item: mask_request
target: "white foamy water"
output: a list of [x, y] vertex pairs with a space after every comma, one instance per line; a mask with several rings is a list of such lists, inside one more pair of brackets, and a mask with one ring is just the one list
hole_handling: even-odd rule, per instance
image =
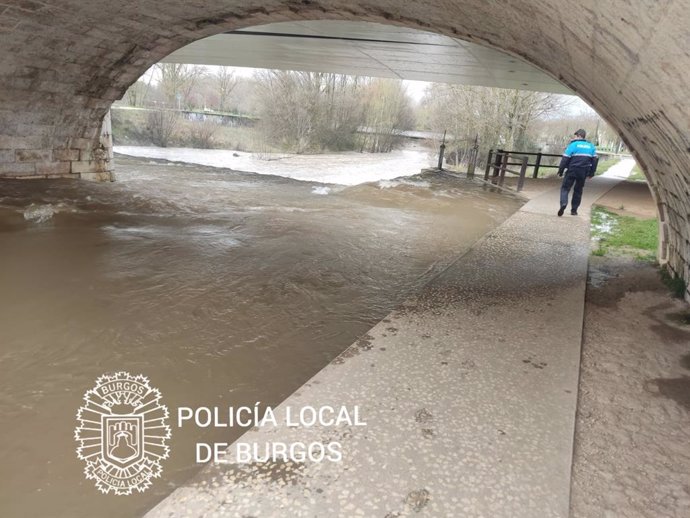
[[24, 219], [28, 221], [32, 221], [40, 223], [50, 220], [56, 212], [56, 209], [50, 204], [43, 205], [31, 204], [23, 213]]
[[348, 185], [352, 185], [419, 174], [422, 169], [433, 166], [435, 158], [423, 149], [411, 148], [385, 153], [364, 153], [352, 152], [332, 154], [305, 155], [287, 154], [258, 154], [229, 150], [207, 150], [187, 148], [162, 148], [150, 146], [115, 146], [114, 151], [121, 154], [138, 157], [163, 159], [263, 174], [281, 176], [304, 181]]
[[312, 194], [323, 195], [328, 195], [331, 191], [330, 187], [324, 186], [316, 186], [312, 187]]
[[396, 179], [394, 180], [381, 180], [377, 183], [379, 188], [384, 189], [394, 188], [399, 186], [404, 185], [421, 188], [428, 188], [432, 185], [428, 182], [424, 181], [418, 181], [402, 179]]

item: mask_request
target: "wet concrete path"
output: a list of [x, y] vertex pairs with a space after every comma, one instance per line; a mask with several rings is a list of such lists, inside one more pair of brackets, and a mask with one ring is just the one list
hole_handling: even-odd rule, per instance
[[[556, 217], [558, 190], [550, 190], [534, 198], [404, 304], [286, 400], [278, 409], [278, 421], [286, 407], [358, 405], [366, 426], [296, 428], [263, 426], [244, 435], [239, 441], [263, 445], [267, 442], [302, 443], [337, 441], [342, 444], [343, 462], [210, 465], [198, 480], [178, 490], [149, 513], [148, 517], [215, 516], [349, 516], [383, 517], [418, 516], [567, 517], [589, 246], [589, 205], [621, 180], [601, 177], [588, 182], [579, 216]], [[232, 447], [227, 460], [235, 460]]]

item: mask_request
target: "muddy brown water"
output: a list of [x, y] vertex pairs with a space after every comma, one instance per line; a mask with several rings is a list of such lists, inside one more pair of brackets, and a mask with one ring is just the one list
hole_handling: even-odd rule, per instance
[[172, 421], [171, 457], [163, 462], [163, 475], [146, 493], [123, 497], [101, 495], [83, 475], [83, 463], [75, 457], [75, 415], [85, 393], [101, 374], [122, 370], [148, 376], [173, 414], [178, 406], [231, 406], [279, 403], [451, 261], [520, 206], [519, 200], [449, 176], [425, 176], [346, 187], [164, 162], [118, 157], [118, 182], [109, 184], [63, 181], [0, 182], [0, 379], [2, 387], [0, 394], [0, 514], [4, 516], [139, 516], [197, 472], [193, 445], [200, 441], [234, 441], [243, 430], [177, 429]]

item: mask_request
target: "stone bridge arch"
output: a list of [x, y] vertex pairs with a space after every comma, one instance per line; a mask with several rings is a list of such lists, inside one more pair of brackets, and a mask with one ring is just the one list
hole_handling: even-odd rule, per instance
[[377, 0], [61, 0], [1, 0], [0, 9], [0, 177], [62, 177], [106, 179], [110, 168], [100, 149], [100, 124], [110, 106], [147, 68], [175, 50], [198, 39], [229, 30], [275, 22], [326, 19], [387, 23], [436, 32], [490, 46], [523, 58], [569, 86], [618, 129], [644, 169], [657, 202], [663, 231], [660, 246], [660, 258], [685, 279], [690, 278], [690, 111], [686, 92], [690, 79], [690, 0], [612, 0], [605, 2], [590, 0], [517, 0], [499, 3], [482, 0], [429, 0], [425, 1]]

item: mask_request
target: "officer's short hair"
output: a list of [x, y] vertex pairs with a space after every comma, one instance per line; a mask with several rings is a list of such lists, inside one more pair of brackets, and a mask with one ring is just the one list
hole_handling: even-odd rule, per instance
[[586, 131], [583, 129], [578, 129], [578, 130], [574, 132], [574, 135], [584, 139], [586, 136]]

